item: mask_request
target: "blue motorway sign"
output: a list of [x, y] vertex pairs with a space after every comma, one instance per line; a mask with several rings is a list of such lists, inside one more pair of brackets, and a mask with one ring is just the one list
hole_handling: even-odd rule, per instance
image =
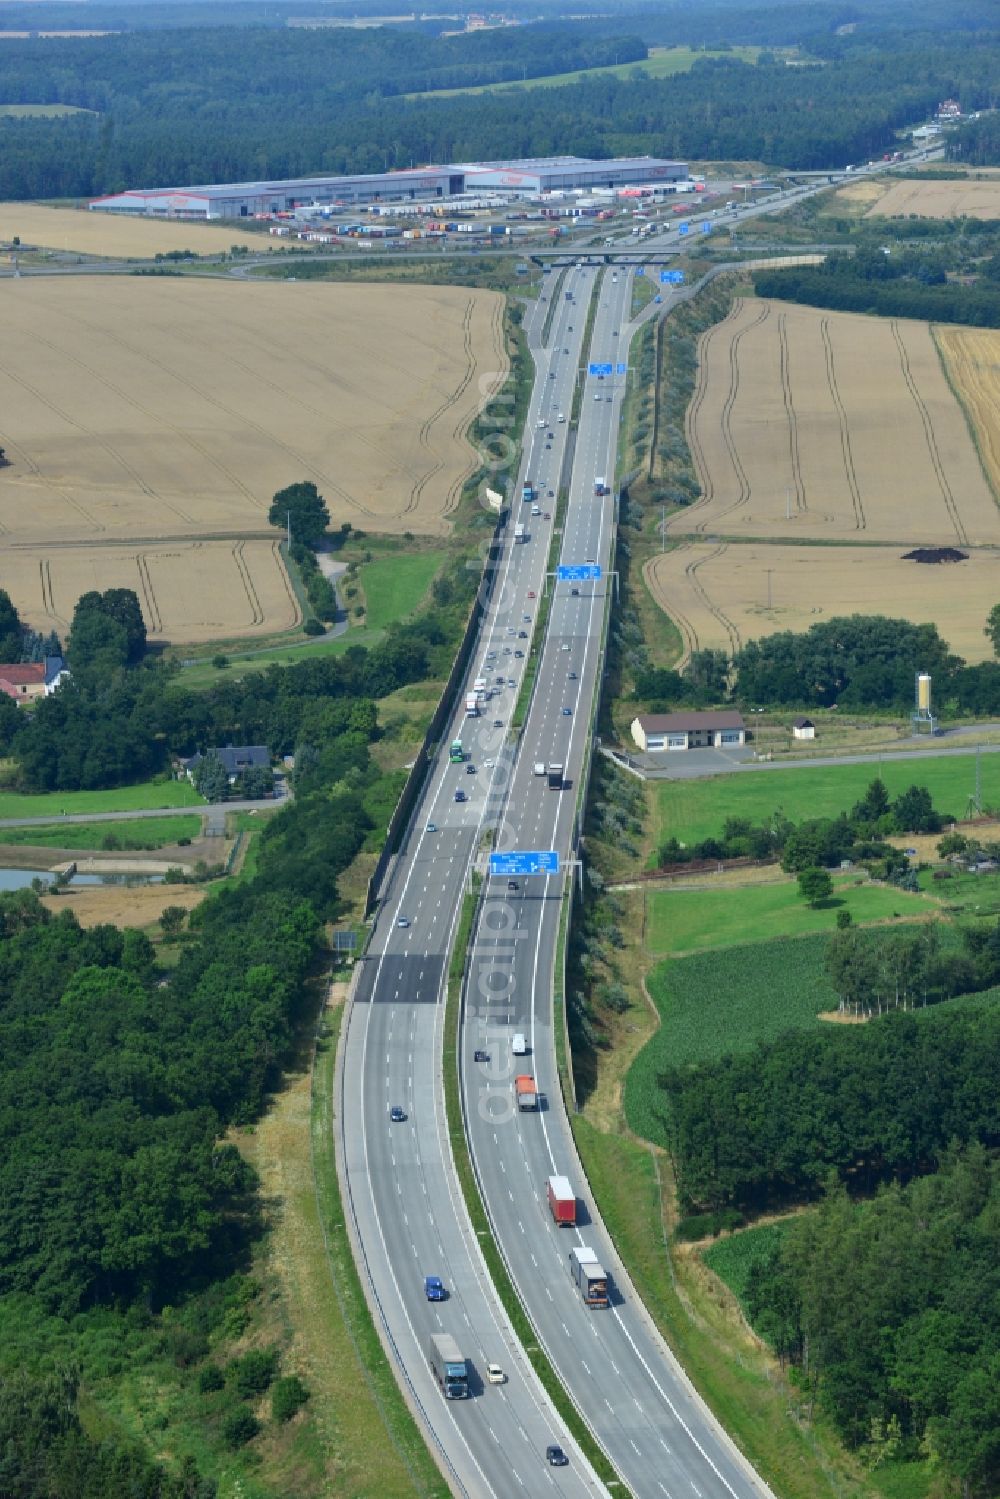
[[522, 876], [540, 873], [555, 875], [559, 873], [559, 852], [554, 851], [524, 851], [490, 854], [490, 875], [495, 876]]
[[627, 364], [623, 362], [615, 364], [615, 374], [620, 376], [627, 374]]
[[642, 266], [636, 268], [636, 274], [640, 276], [645, 275], [644, 268]]
[[682, 284], [684, 281], [684, 272], [679, 270], [660, 271], [660, 282], [670, 284]]
[[702, 233], [710, 233], [712, 226], [709, 220], [702, 220], [700, 227]]
[[602, 573], [600, 565], [594, 564], [566, 565], [559, 564], [556, 570], [557, 580], [574, 582], [581, 581], [600, 580]]
[[690, 231], [690, 224], [684, 220], [678, 226], [678, 231], [680, 235], [687, 235]]
[[612, 363], [599, 363], [591, 362], [588, 366], [588, 374], [594, 376], [607, 376], [612, 374], [613, 368]]

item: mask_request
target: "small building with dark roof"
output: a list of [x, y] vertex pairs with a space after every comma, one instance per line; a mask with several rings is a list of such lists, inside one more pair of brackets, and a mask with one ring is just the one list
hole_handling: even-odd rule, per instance
[[798, 740], [813, 740], [816, 736], [815, 725], [810, 719], [801, 716], [794, 719], [792, 726], [793, 737]]
[[181, 761], [181, 766], [192, 781], [199, 766], [207, 756], [217, 756], [222, 763], [230, 785], [235, 785], [240, 776], [249, 770], [270, 768], [271, 760], [268, 748], [264, 745], [242, 746], [229, 746], [212, 748]]
[[676, 713], [639, 715], [631, 724], [632, 737], [639, 748], [648, 753], [667, 752], [705, 748], [734, 748], [744, 746], [746, 741], [745, 725], [741, 714], [735, 710], [713, 711], [681, 711]]

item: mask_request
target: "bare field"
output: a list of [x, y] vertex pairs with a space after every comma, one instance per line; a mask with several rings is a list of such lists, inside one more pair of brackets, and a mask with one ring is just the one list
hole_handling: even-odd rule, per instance
[[335, 525], [346, 520], [366, 530], [441, 534], [476, 458], [463, 434], [473, 416], [507, 372], [499, 294], [446, 287], [233, 282], [203, 279], [75, 278], [11, 280], [1, 283], [0, 439], [11, 465], [0, 470], [0, 531], [4, 548], [61, 543], [241, 536], [267, 529], [266, 513], [275, 490], [297, 480], [313, 479], [325, 497]]
[[742, 535], [764, 539], [796, 538], [971, 545], [1000, 544], [1000, 512], [987, 483], [961, 411], [944, 376], [929, 325], [747, 299], [736, 303], [728, 317], [704, 334], [699, 344], [699, 379], [687, 416], [688, 437], [703, 497], [668, 523], [673, 534]]
[[7, 241], [18, 235], [23, 247], [35, 247], [108, 258], [145, 259], [175, 251], [189, 250], [200, 255], [226, 254], [234, 244], [245, 244], [261, 254], [279, 249], [284, 242], [265, 233], [247, 231], [237, 220], [224, 226], [199, 222], [162, 221], [73, 208], [54, 208], [33, 202], [0, 202], [0, 240]]
[[160, 884], [156, 885], [70, 887], [59, 895], [43, 895], [42, 899], [54, 914], [67, 908], [72, 910], [83, 928], [108, 923], [120, 927], [147, 927], [158, 920], [164, 909], [172, 905], [181, 906], [190, 911], [206, 897], [207, 886]]
[[945, 361], [949, 374], [974, 429], [980, 456], [995, 491], [1000, 495], [1000, 331], [983, 329], [972, 330], [953, 326], [935, 325], [935, 339]]
[[913, 215], [934, 219], [965, 217], [980, 219], [1000, 219], [1000, 179], [988, 180], [895, 180], [869, 207], [864, 217], [883, 217]]
[[123, 545], [81, 545], [7, 549], [0, 568], [0, 581], [10, 594], [23, 618], [40, 631], [54, 630], [65, 637], [77, 599], [85, 592], [113, 587], [132, 588], [139, 599], [150, 638], [177, 643], [249, 637], [293, 629], [302, 616], [275, 540], [188, 541], [139, 547]]
[[734, 652], [747, 641], [782, 631], [803, 631], [834, 616], [875, 613], [916, 622], [933, 622], [954, 651], [972, 663], [990, 659], [993, 653], [983, 631], [984, 620], [1000, 595], [1000, 550], [974, 550], [964, 562], [928, 565], [903, 560], [900, 547], [804, 546], [773, 544], [685, 543], [649, 560], [643, 574], [653, 598], [676, 622], [685, 640], [685, 659], [692, 650], [714, 648]]

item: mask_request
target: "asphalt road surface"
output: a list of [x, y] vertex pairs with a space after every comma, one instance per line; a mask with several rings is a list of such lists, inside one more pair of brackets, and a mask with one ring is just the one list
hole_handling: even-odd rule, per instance
[[[536, 353], [540, 368], [529, 416], [530, 472], [541, 492], [538, 517], [522, 506], [531, 539], [515, 544], [510, 523], [471, 677], [491, 653], [491, 695], [474, 721], [457, 710], [448, 738], [463, 736], [468, 758], [452, 766], [444, 755], [434, 771], [390, 879], [347, 1019], [339, 1116], [346, 1197], [362, 1247], [362, 1265], [401, 1379], [457, 1492], [477, 1496], [605, 1493], [553, 1410], [517, 1343], [487, 1274], [456, 1183], [445, 1127], [440, 1067], [447, 962], [468, 873], [485, 826], [499, 814], [513, 751], [506, 733], [527, 655], [555, 514], [554, 496], [570, 423], [537, 428], [542, 400], [551, 407], [549, 369], [578, 367], [591, 271], [582, 278], [581, 305], [557, 324], [548, 349]], [[428, 1339], [435, 1330], [453, 1333], [474, 1372], [471, 1400], [445, 1401], [428, 1367]], [[442, 1304], [425, 1300], [423, 1281], [427, 1274], [441, 1275], [449, 1295]], [[527, 335], [536, 348], [549, 304], [540, 299], [527, 320]], [[485, 1366], [492, 1360], [504, 1365], [509, 1381], [500, 1387], [484, 1384]], [[544, 1448], [554, 1441], [571, 1456], [567, 1468], [549, 1467]], [[391, 1123], [388, 1112], [396, 1104], [406, 1112], [405, 1122]]]

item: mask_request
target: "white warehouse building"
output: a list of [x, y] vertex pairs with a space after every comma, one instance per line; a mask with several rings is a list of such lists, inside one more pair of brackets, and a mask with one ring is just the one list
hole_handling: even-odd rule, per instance
[[378, 174], [347, 176], [320, 176], [296, 179], [129, 190], [90, 201], [91, 210], [175, 219], [235, 219], [271, 216], [314, 204], [359, 208], [383, 203], [425, 203], [458, 197], [467, 192], [530, 196], [570, 189], [613, 188], [629, 184], [655, 184], [687, 179], [687, 164], [645, 157], [596, 160], [567, 156], [534, 160], [437, 166]]

